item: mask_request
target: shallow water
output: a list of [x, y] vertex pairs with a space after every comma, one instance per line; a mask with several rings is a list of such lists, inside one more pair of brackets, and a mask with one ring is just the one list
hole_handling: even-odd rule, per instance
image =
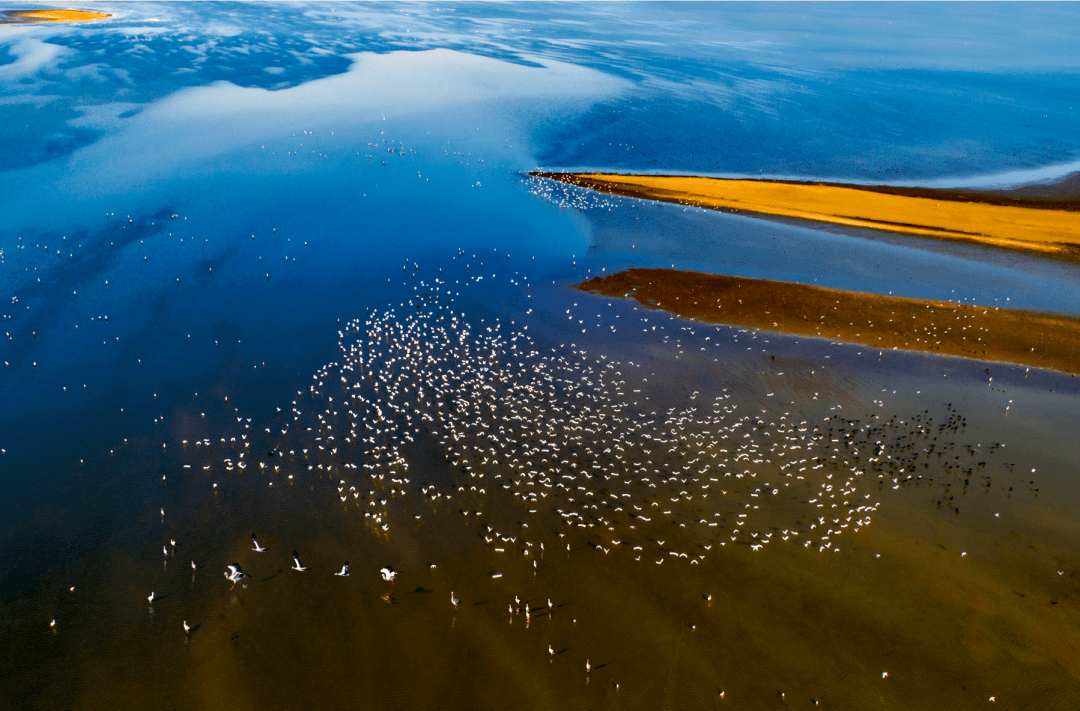
[[[223, 6], [117, 5], [117, 18], [97, 27], [25, 28], [0, 38], [9, 52], [0, 115], [16, 146], [0, 163], [0, 290], [4, 294], [0, 426], [0, 708], [445, 708], [941, 708], [1073, 708], [1078, 704], [1076, 378], [1055, 373], [691, 323], [573, 289], [591, 273], [655, 265], [1080, 314], [1076, 265], [891, 235], [848, 233], [661, 205], [553, 193], [526, 173], [539, 166], [682, 170], [920, 181], [1042, 169], [1078, 158], [1067, 88], [1073, 85], [1070, 8], [894, 8], [807, 8], [778, 22], [774, 6], [679, 8], [686, 16], [658, 25], [649, 6]], [[879, 98], [861, 105], [865, 128], [847, 143], [853, 116], [800, 93], [854, 97], [869, 86]], [[934, 41], [949, 22], [915, 22], [911, 12], [967, 19], [968, 50]], [[1045, 38], [1005, 56], [986, 49], [1019, 21]], [[927, 134], [925, 116], [952, 113], [980, 86], [977, 113], [994, 121], [942, 122]], [[883, 53], [844, 30], [865, 21], [886, 33]], [[709, 45], [683, 31], [695, 22], [740, 39]], [[407, 329], [443, 317], [448, 341]], [[672, 132], [690, 114], [716, 138]], [[234, 585], [222, 577], [231, 562], [251, 576]], [[392, 586], [378, 574], [388, 564], [400, 573]], [[310, 571], [291, 571], [294, 548]], [[895, 107], [918, 107], [904, 123]]]
[[[571, 370], [616, 361], [626, 384], [612, 401], [655, 422], [673, 407], [675, 429], [723, 432], [703, 406], [720, 397], [716, 413], [741, 421], [753, 447], [769, 447], [789, 417], [791, 438], [824, 459], [798, 480], [783, 475], [782, 460], [735, 439], [720, 457], [714, 498], [668, 503], [667, 496], [711, 481], [708, 476], [657, 480], [662, 496], [643, 481], [595, 484], [626, 495], [622, 506], [651, 508], [650, 521], [609, 512], [604, 523], [587, 509], [596, 496], [553, 493], [539, 505], [496, 487], [478, 494], [475, 480], [442, 457], [462, 449], [426, 432], [383, 440], [398, 448], [410, 467], [396, 488], [342, 466], [349, 460], [374, 463], [368, 445], [314, 454], [334, 425], [363, 422], [380, 427], [362, 408], [330, 403], [342, 373], [362, 384], [366, 379], [334, 367], [318, 371], [327, 392], [294, 394], [301, 417], [209, 402], [206, 420], [180, 405], [173, 416], [189, 444], [156, 462], [169, 481], [153, 485], [167, 515], [145, 510], [131, 526], [138, 534], [53, 574], [51, 587], [77, 586], [44, 595], [60, 631], [36, 644], [47, 657], [25, 659], [51, 680], [42, 702], [82, 705], [218, 705], [224, 692], [233, 707], [307, 704], [393, 706], [463, 705], [676, 707], [723, 702], [749, 707], [809, 707], [813, 698], [836, 707], [932, 705], [946, 699], [966, 707], [992, 695], [1009, 705], [1066, 708], [1075, 702], [1076, 670], [1071, 665], [1073, 610], [1077, 500], [1071, 486], [1071, 457], [1052, 444], [1077, 436], [1075, 422], [1060, 416], [1076, 402], [1075, 379], [997, 365], [992, 389], [978, 364], [911, 354], [868, 354], [860, 348], [694, 324], [551, 286], [523, 291], [496, 278], [454, 288], [554, 312], [569, 304], [619, 315], [617, 333], [659, 325], [657, 336], [634, 336], [639, 360], [629, 367], [628, 345], [605, 328], [561, 328], [544, 315], [525, 317], [536, 351], [552, 351]], [[875, 472], [866, 452], [830, 440], [865, 426], [880, 427], [884, 456], [905, 456], [933, 442], [945, 456], [900, 484]], [[807, 532], [835, 484], [874, 507], [862, 529], [831, 536]], [[695, 449], [677, 437], [648, 456], [662, 471], [678, 471]], [[252, 576], [234, 587], [219, 577], [225, 561], [236, 561]], [[589, 433], [587, 440], [633, 449], [625, 431]], [[568, 421], [551, 410], [519, 429], [544, 438], [543, 425]], [[481, 464], [477, 455], [473, 471], [510, 478], [514, 465]], [[416, 310], [405, 308], [385, 324], [417, 323]], [[542, 387], [543, 377], [524, 369], [508, 377]], [[463, 282], [460, 263], [448, 261], [442, 278]], [[400, 571], [392, 587], [377, 576], [385, 563]], [[365, 497], [340, 502], [339, 479]], [[369, 501], [386, 517], [375, 525], [361, 513]], [[289, 571], [294, 547], [311, 571]], [[249, 528], [257, 531], [266, 554], [250, 551]], [[804, 438], [816, 427], [831, 443], [816, 446]], [[250, 470], [225, 469], [248, 451]], [[480, 411], [458, 422], [467, 428], [486, 421]], [[763, 480], [790, 486], [777, 500]], [[508, 613], [516, 595], [533, 613]], [[196, 448], [190, 443], [212, 435], [227, 440]], [[492, 414], [491, 425], [515, 429], [511, 420]], [[602, 475], [633, 471], [612, 461]], [[348, 559], [352, 577], [331, 576]], [[567, 523], [554, 511], [585, 511]], [[476, 368], [493, 362], [477, 347]], [[745, 525], [736, 516], [759, 502]], [[391, 412], [387, 395], [371, 401]], [[483, 442], [462, 431], [468, 448]], [[781, 540], [795, 526], [804, 536]], [[484, 388], [461, 386], [478, 398]]]

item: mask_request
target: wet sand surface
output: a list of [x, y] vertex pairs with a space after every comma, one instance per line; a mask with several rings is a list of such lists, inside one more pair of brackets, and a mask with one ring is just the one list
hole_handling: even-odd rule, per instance
[[109, 18], [111, 14], [92, 11], [64, 9], [47, 9], [43, 10], [27, 10], [9, 11], [0, 13], [0, 24], [52, 23], [57, 22], [83, 22]]
[[632, 298], [647, 307], [662, 309], [688, 319], [844, 341], [881, 349], [903, 349], [1046, 368], [1072, 373], [1080, 370], [1080, 319], [1060, 315], [858, 293], [792, 283], [665, 269], [631, 269], [579, 283], [577, 288], [611, 297]]
[[1080, 255], [1080, 211], [1046, 200], [989, 196], [968, 202], [972, 195], [954, 191], [925, 191], [820, 183], [801, 183], [765, 180], [733, 180], [702, 177], [533, 172], [533, 176], [551, 179], [614, 195], [671, 202], [705, 208], [764, 214], [930, 237], [971, 242], [1073, 259]]

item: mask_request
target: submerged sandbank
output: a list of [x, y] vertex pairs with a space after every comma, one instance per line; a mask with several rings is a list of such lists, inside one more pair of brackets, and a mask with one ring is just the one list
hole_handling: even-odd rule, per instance
[[17, 24], [51, 22], [80, 22], [91, 21], [111, 17], [111, 14], [91, 11], [67, 9], [45, 9], [43, 10], [27, 10], [11, 11], [0, 13], [0, 24]]
[[621, 196], [663, 201], [721, 210], [741, 211], [945, 239], [966, 241], [1056, 256], [1080, 258], [1080, 200], [1030, 197], [1019, 194], [852, 185], [829, 183], [807, 183], [761, 180], [735, 180], [701, 177], [537, 172], [532, 175]]
[[632, 297], [647, 307], [661, 309], [685, 318], [707, 322], [857, 343], [876, 349], [901, 349], [1012, 363], [1073, 373], [1080, 371], [1080, 319], [1050, 314], [836, 290], [800, 284], [664, 269], [632, 269], [580, 283], [577, 288], [611, 297]]

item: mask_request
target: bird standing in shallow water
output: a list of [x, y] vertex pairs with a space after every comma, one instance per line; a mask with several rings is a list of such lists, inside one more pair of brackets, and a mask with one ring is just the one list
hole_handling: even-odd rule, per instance
[[451, 595], [451, 602], [454, 607], [455, 610], [457, 610], [458, 605], [460, 601], [454, 594], [452, 590]]

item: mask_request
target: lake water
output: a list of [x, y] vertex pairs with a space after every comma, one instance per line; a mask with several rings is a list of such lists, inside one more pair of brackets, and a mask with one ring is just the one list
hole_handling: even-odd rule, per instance
[[[1080, 11], [1069, 5], [305, 4], [94, 4], [114, 18], [86, 25], [0, 26], [0, 290], [5, 338], [0, 347], [0, 707], [9, 708], [1075, 708], [1080, 702], [1080, 503], [1076, 484], [1079, 384], [1069, 375], [692, 323], [573, 289], [588, 276], [632, 266], [666, 266], [906, 296], [1080, 314], [1080, 270], [1076, 264], [904, 236], [829, 229], [594, 195], [528, 177], [535, 168], [786, 177], [916, 185], [991, 185], [1057, 177], [1077, 169]], [[249, 577], [230, 584], [226, 565], [239, 564]]]

